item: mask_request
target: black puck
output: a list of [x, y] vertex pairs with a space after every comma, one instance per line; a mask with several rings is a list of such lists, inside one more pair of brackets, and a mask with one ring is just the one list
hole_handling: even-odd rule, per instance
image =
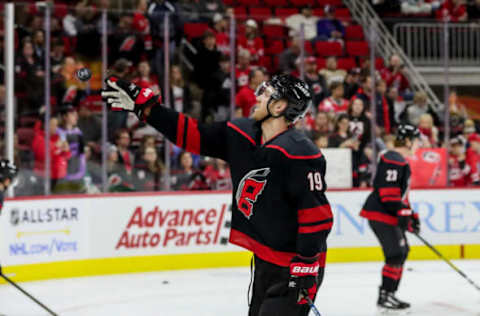
[[87, 68], [81, 68], [76, 71], [76, 75], [79, 80], [82, 81], [87, 81], [91, 78], [92, 74], [91, 71]]

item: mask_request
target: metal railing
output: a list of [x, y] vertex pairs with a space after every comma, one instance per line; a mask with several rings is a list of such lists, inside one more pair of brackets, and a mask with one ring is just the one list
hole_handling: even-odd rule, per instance
[[415, 65], [420, 66], [443, 66], [444, 34], [447, 29], [450, 41], [448, 49], [449, 62], [450, 66], [478, 66], [480, 59], [480, 26], [476, 24], [454, 23], [414, 23], [399, 23], [394, 26], [394, 37]]
[[371, 6], [368, 1], [348, 0], [343, 1], [349, 9], [354, 19], [363, 26], [364, 29], [375, 36], [370, 36], [371, 44], [375, 42], [374, 46], [370, 45], [370, 47], [374, 47], [380, 56], [387, 60], [393, 54], [399, 55], [405, 65], [405, 73], [413, 90], [423, 91], [427, 94], [429, 102], [436, 107], [441, 103], [424, 78], [415, 67], [411, 60], [405, 53], [403, 49], [397, 42], [378, 15]]

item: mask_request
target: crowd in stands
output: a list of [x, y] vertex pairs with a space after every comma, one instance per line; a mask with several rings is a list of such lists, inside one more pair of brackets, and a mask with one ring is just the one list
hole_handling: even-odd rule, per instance
[[[102, 9], [116, 9], [107, 15], [109, 72], [160, 94], [163, 101], [169, 100], [169, 106], [204, 122], [220, 121], [235, 117], [247, 117], [256, 103], [255, 91], [259, 84], [278, 73], [287, 73], [304, 78], [312, 92], [312, 107], [296, 127], [308, 135], [319, 148], [349, 148], [352, 153], [353, 186], [369, 187], [373, 157], [372, 138], [377, 151], [393, 147], [393, 135], [398, 124], [409, 123], [418, 126], [422, 134], [421, 146], [425, 148], [445, 147], [442, 124], [443, 116], [422, 91], [412, 91], [401, 58], [394, 53], [387, 61], [377, 58], [372, 72], [362, 28], [353, 22], [341, 1], [289, 1], [300, 5], [289, 8], [266, 6], [272, 1], [264, 0], [265, 7], [245, 7], [242, 1], [201, 0], [197, 1], [144, 0], [128, 1], [131, 10], [118, 10], [107, 0], [86, 0], [82, 1], [65, 1], [54, 7], [51, 23], [50, 75], [52, 116], [49, 123], [50, 138], [51, 186], [53, 193], [102, 192], [102, 130], [100, 89], [101, 85]], [[106, 155], [107, 181], [109, 191], [141, 191], [164, 190], [168, 187], [175, 190], [222, 190], [231, 188], [229, 167], [224, 161], [190, 154], [171, 144], [166, 145], [160, 134], [127, 112], [108, 112], [108, 144]], [[17, 109], [16, 160], [23, 171], [20, 181], [21, 194], [42, 194], [45, 179], [46, 141], [44, 124], [45, 102], [45, 35], [43, 27], [43, 6], [33, 2], [17, 8], [19, 18], [16, 28], [15, 92]], [[480, 136], [476, 133], [475, 122], [469, 119], [464, 105], [459, 104], [456, 93], [452, 91], [449, 105], [451, 134], [450, 179], [453, 185], [479, 184]], [[421, 1], [437, 12], [458, 12], [457, 1]], [[93, 70], [93, 77], [88, 84], [75, 79], [75, 70], [85, 66]], [[230, 17], [234, 17], [237, 24], [235, 50], [230, 49]], [[165, 48], [168, 43], [171, 64], [165, 85]], [[164, 15], [169, 13], [168, 38], [165, 37]], [[231, 76], [231, 57], [236, 59], [234, 82]], [[398, 1], [403, 11], [406, 4], [413, 5], [417, 1]], [[169, 177], [164, 173], [167, 162], [171, 169]], [[165, 162], [166, 146], [171, 154]], [[237, 94], [231, 100], [232, 86]], [[379, 7], [384, 2], [379, 0], [373, 3]], [[0, 85], [0, 100], [5, 89]]]

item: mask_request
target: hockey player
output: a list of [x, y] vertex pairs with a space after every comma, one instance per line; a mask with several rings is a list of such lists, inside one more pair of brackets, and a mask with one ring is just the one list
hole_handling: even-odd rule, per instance
[[410, 125], [402, 125], [398, 127], [395, 145], [395, 149], [380, 153], [379, 161], [373, 184], [374, 189], [367, 199], [359, 216], [369, 219], [369, 225], [380, 242], [385, 258], [385, 264], [382, 271], [382, 283], [380, 287], [377, 305], [382, 312], [403, 310], [409, 308], [410, 304], [397, 299], [395, 295], [402, 275], [403, 265], [408, 256], [409, 248], [405, 234], [406, 230], [416, 233], [420, 231], [419, 215], [411, 210], [408, 199], [411, 170], [405, 157], [413, 153], [418, 145], [419, 130], [415, 127]]
[[0, 215], [3, 207], [4, 196], [5, 192], [12, 183], [14, 179], [18, 172], [18, 168], [12, 163], [9, 162], [9, 160], [3, 159], [1, 160], [0, 161]]
[[307, 316], [309, 309], [304, 295], [308, 295], [313, 301], [323, 278], [327, 246], [326, 240], [333, 223], [332, 213], [327, 199], [324, 194], [326, 187], [324, 178], [326, 165], [324, 157], [312, 142], [292, 127], [295, 121], [303, 115], [311, 99], [308, 87], [304, 82], [290, 75], [281, 75], [261, 84], [256, 92], [257, 102], [250, 118], [241, 118], [233, 121], [204, 124], [161, 105], [151, 91], [114, 77], [107, 78], [107, 89], [101, 93], [111, 109], [133, 111], [142, 120], [156, 128], [175, 144], [193, 153], [222, 159], [230, 164], [233, 187], [232, 218], [230, 241], [253, 252], [255, 265], [253, 290], [248, 316]]

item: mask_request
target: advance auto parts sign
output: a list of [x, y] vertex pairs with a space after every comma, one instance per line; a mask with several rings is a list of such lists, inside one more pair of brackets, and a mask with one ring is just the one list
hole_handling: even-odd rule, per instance
[[85, 205], [81, 200], [63, 199], [48, 199], [42, 200], [6, 201], [0, 220], [2, 229], [1, 256], [2, 264], [23, 264], [78, 259], [84, 257], [87, 252], [85, 239], [88, 233], [87, 228], [84, 224], [87, 217]]
[[[231, 251], [239, 249], [227, 244], [229, 232], [228, 223], [231, 217], [230, 208], [231, 194], [197, 194], [193, 193], [186, 195], [169, 195], [149, 196], [132, 198], [124, 197], [113, 199], [98, 199], [106, 205], [98, 208], [103, 212], [92, 212], [93, 219], [92, 223], [95, 227], [96, 240], [92, 247], [94, 257], [170, 254]], [[103, 226], [104, 233], [99, 223], [109, 223]]]

